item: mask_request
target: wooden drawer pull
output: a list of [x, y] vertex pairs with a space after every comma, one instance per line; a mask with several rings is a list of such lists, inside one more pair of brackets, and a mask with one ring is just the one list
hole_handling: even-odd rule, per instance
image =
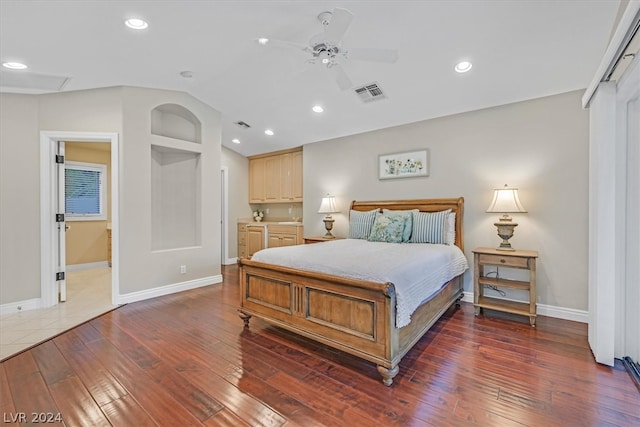
[[504, 264], [506, 261], [505, 259], [500, 259], [500, 262]]

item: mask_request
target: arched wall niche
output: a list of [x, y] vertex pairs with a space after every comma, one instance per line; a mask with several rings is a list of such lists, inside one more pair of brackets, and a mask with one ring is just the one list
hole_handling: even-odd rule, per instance
[[151, 111], [151, 133], [157, 135], [199, 144], [201, 143], [201, 122], [191, 111], [181, 105], [168, 103], [160, 105], [155, 108]]

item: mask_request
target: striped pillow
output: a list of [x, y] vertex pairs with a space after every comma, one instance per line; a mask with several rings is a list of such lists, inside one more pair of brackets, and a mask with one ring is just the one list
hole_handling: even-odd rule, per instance
[[375, 209], [370, 211], [364, 212], [352, 210], [350, 212], [349, 234], [348, 237], [355, 239], [368, 239], [377, 213], [379, 209]]
[[446, 221], [451, 209], [443, 211], [435, 212], [413, 212], [413, 221], [411, 243], [428, 243], [441, 244], [445, 243], [446, 235]]

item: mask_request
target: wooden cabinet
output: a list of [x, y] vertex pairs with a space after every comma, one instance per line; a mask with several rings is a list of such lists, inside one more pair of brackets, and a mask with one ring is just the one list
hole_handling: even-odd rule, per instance
[[264, 202], [271, 203], [279, 202], [281, 198], [280, 190], [281, 184], [281, 156], [273, 156], [265, 158], [265, 183], [264, 181], [265, 191]]
[[270, 224], [268, 227], [268, 247], [277, 247], [297, 245], [303, 243], [303, 227], [292, 225], [284, 225]]
[[238, 249], [237, 250], [238, 254], [237, 255], [238, 258], [246, 258], [247, 256], [246, 237], [247, 225], [243, 223], [238, 223], [237, 228], [238, 235], [237, 238]]
[[256, 252], [267, 247], [276, 247], [296, 245], [303, 243], [303, 227], [298, 225], [276, 224], [270, 224], [244, 223], [238, 223], [237, 229], [238, 231], [238, 258], [243, 258], [250, 257]]
[[250, 185], [249, 192], [249, 203], [274, 203], [303, 202], [302, 149], [295, 149], [251, 157], [249, 159], [249, 181]]
[[[489, 248], [477, 248], [473, 251], [474, 255], [474, 298], [475, 314], [479, 315], [483, 308], [523, 315], [529, 317], [531, 326], [535, 326], [536, 318], [536, 260], [539, 252], [525, 250], [505, 251]], [[517, 289], [528, 291], [530, 300], [526, 303], [489, 297], [484, 295], [484, 286]], [[495, 277], [490, 277], [485, 268], [487, 266], [529, 270], [529, 277], [528, 281], [520, 281], [500, 278], [497, 271]]]
[[251, 159], [249, 163], [249, 181], [250, 185], [249, 192], [249, 203], [264, 203], [266, 198], [265, 191], [265, 170], [266, 158], [258, 158], [256, 159]]
[[252, 256], [256, 252], [265, 248], [266, 247], [265, 240], [265, 225], [246, 225], [246, 242], [247, 256]]
[[256, 252], [266, 247], [265, 242], [265, 225], [255, 225], [243, 223], [238, 223], [238, 258], [242, 258], [251, 257]]
[[291, 194], [293, 201], [298, 202], [303, 202], [303, 151], [298, 151], [291, 154]]

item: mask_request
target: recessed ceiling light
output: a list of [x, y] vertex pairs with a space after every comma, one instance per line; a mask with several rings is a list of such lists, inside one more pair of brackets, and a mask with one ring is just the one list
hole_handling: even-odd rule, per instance
[[266, 45], [269, 41], [269, 39], [267, 38], [262, 37], [257, 39], [258, 43], [262, 45]]
[[131, 18], [126, 20], [125, 21], [125, 25], [130, 28], [136, 30], [142, 30], [148, 28], [148, 23], [145, 21], [141, 19], [137, 18]]
[[324, 111], [323, 107], [319, 105], [316, 105], [312, 107], [312, 110], [317, 113], [322, 113]]
[[265, 134], [269, 136], [273, 136], [274, 134], [273, 130], [269, 129], [266, 129], [264, 132]]
[[235, 138], [231, 140], [233, 141], [232, 142], [236, 144], [240, 144], [240, 140], [236, 138]]
[[469, 71], [472, 67], [472, 63], [468, 61], [460, 61], [454, 68], [456, 72], [460, 73], [464, 73]]
[[1, 65], [4, 67], [8, 69], [19, 70], [27, 69], [28, 68], [25, 64], [17, 62], [5, 62]]

